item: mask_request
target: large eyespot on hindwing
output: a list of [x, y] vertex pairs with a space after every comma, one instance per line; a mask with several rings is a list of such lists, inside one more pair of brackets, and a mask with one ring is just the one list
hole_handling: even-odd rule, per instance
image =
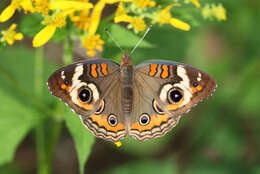
[[142, 116], [139, 117], [139, 124], [143, 126], [144, 126], [150, 123], [150, 118], [148, 114], [144, 113], [140, 115]]
[[117, 125], [118, 121], [117, 122], [117, 118], [114, 114], [110, 114], [108, 118], [108, 121], [109, 125], [113, 127]]

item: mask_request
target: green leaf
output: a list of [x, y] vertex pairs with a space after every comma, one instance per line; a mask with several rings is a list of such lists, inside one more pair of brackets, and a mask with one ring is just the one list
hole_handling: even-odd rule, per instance
[[[112, 24], [110, 29], [109, 30], [111, 34], [114, 39], [120, 46], [123, 50], [128, 50], [128, 51], [134, 47], [140, 39], [142, 35], [138, 35], [133, 32], [133, 31], [122, 27], [117, 24]], [[102, 54], [105, 58], [113, 57], [113, 60], [118, 62], [121, 60], [122, 52], [120, 55], [118, 54], [120, 51], [119, 49], [113, 40], [105, 33], [104, 33], [102, 37], [103, 38], [104, 36], [105, 40], [107, 40], [104, 46], [105, 48]], [[140, 48], [149, 48], [151, 49], [155, 47], [155, 46], [156, 45], [152, 44], [146, 40], [143, 40], [139, 46], [137, 47]]]
[[27, 107], [21, 103], [19, 103], [16, 99], [11, 97], [1, 89], [0, 90], [0, 96], [2, 103], [1, 101], [0, 110], [0, 135], [1, 139], [0, 144], [0, 164], [3, 164], [11, 161], [12, 160], [16, 149], [19, 144], [31, 129], [38, 123], [40, 119], [39, 114], [36, 113], [32, 108], [27, 106]]
[[142, 161], [137, 161], [132, 163], [128, 163], [120, 166], [121, 167], [114, 168], [110, 170], [107, 171], [107, 170], [102, 173], [106, 174], [142, 174], [146, 173], [151, 174], [173, 174], [177, 173], [177, 165], [175, 161], [173, 160], [158, 161], [148, 160], [140, 160]]
[[[0, 74], [1, 84], [0, 88], [1, 88], [10, 95], [21, 101], [23, 103], [29, 101], [27, 97], [35, 98], [34, 92], [34, 88], [35, 80], [34, 82], [35, 68], [35, 54], [32, 50], [25, 47], [10, 47], [1, 51], [0, 54], [1, 59], [0, 64]], [[42, 104], [47, 105], [47, 103], [53, 102], [53, 98], [46, 84], [48, 77], [55, 69], [51, 65], [44, 61], [42, 76], [43, 81], [42, 82], [43, 94], [44, 98], [40, 101], [35, 101]]]
[[56, 42], [56, 43], [61, 41], [65, 41], [65, 38], [66, 40], [69, 36], [69, 34], [70, 34], [68, 29], [66, 28], [57, 28], [55, 33], [51, 39], [51, 41]]
[[64, 114], [66, 126], [67, 126], [71, 135], [74, 140], [75, 145], [79, 161], [80, 173], [83, 174], [84, 172], [84, 166], [90, 154], [92, 147], [93, 144], [95, 140], [95, 138], [89, 130], [83, 126], [79, 117], [70, 110], [71, 109], [66, 108], [65, 110], [65, 114]]
[[33, 37], [44, 27], [41, 23], [42, 19], [42, 17], [41, 15], [37, 13], [32, 13], [34, 14], [28, 14], [24, 16], [21, 20], [19, 27], [21, 31], [24, 35], [29, 37]]
[[[161, 28], [154, 26], [142, 42], [131, 56], [134, 64], [135, 64], [148, 59], [163, 59], [175, 61], [179, 62], [183, 62], [182, 58], [186, 53], [186, 47], [183, 47], [188, 44], [188, 38], [190, 34], [186, 32], [177, 30], [170, 26], [161, 27]], [[131, 50], [136, 44], [142, 35], [133, 33], [132, 31], [121, 27], [116, 25], [112, 25], [111, 34], [123, 49], [124, 50]], [[122, 53], [118, 54], [120, 51], [109, 38], [107, 42], [106, 42], [103, 54], [105, 58], [113, 58], [113, 60], [118, 60], [122, 58]]]
[[[120, 26], [121, 25], [115, 24], [114, 23], [111, 27], [111, 34], [114, 39], [118, 42], [121, 47], [125, 47], [125, 48], [129, 47], [130, 48], [134, 47], [139, 40], [140, 40], [140, 36], [144, 35], [143, 34], [139, 35], [135, 34], [133, 31]], [[141, 44], [138, 46], [141, 48], [153, 48], [156, 46], [145, 40], [143, 40]], [[108, 39], [107, 44], [111, 44], [116, 46], [114, 42], [110, 39]]]

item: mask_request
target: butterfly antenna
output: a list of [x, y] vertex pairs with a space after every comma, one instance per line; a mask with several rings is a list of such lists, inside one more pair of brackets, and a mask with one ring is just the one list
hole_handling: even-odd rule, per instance
[[132, 55], [132, 54], [135, 50], [140, 44], [144, 39], [148, 32], [151, 30], [152, 26], [151, 24], [147, 29], [142, 37], [137, 43], [133, 49], [131, 50], [130, 55]]
[[105, 31], [108, 35], [113, 41], [122, 52], [123, 52], [123, 50], [118, 43], [112, 36], [108, 29], [106, 28], [105, 27]]

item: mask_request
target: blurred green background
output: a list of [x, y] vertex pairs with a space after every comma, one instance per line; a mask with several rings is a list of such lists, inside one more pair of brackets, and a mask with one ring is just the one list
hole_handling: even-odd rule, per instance
[[[155, 174], [173, 174], [177, 173], [192, 174], [260, 173], [260, 45], [260, 11], [260, 0], [230, 0], [222, 2], [227, 11], [227, 21], [223, 22], [209, 21], [195, 22], [190, 32], [185, 32], [169, 27], [153, 27], [143, 43], [132, 56], [135, 64], [147, 59], [166, 59], [185, 63], [209, 73], [216, 80], [218, 87], [212, 98], [201, 103], [182, 118], [178, 125], [164, 137], [149, 141], [141, 142], [128, 138], [122, 141], [123, 145], [119, 148], [112, 143], [97, 138], [90, 153], [83, 145], [78, 144], [80, 151], [76, 152], [71, 135], [62, 123], [62, 132], [54, 151], [54, 158], [50, 160], [53, 166], [53, 173], [60, 173], [67, 174], [79, 172], [77, 154], [91, 153], [85, 166], [85, 173], [98, 174], [140, 174], [144, 173]], [[31, 41], [25, 39], [22, 43], [18, 43], [11, 47], [1, 48], [0, 53], [0, 162], [0, 173], [12, 173], [16, 174], [31, 173], [36, 173], [37, 161], [34, 132], [27, 134], [27, 130], [34, 130], [36, 125], [44, 123], [46, 132], [53, 124], [29, 106], [38, 105], [41, 109], [43, 103], [47, 103], [51, 109], [56, 100], [49, 92], [44, 82], [41, 87], [44, 91], [44, 98], [34, 101], [33, 97], [35, 80], [32, 76], [38, 71], [34, 69], [37, 52], [30, 47]], [[46, 81], [49, 75], [59, 67], [59, 57], [62, 51], [58, 44], [49, 44], [44, 49], [45, 57], [43, 81]], [[131, 49], [137, 40], [130, 31], [123, 34], [118, 27], [114, 26], [111, 30], [112, 34], [124, 49]], [[119, 61], [122, 54], [114, 44], [109, 42], [104, 48], [103, 57]], [[75, 49], [75, 56], [81, 56]], [[74, 115], [68, 110], [65, 114]], [[11, 150], [15, 147], [18, 147], [16, 151]], [[19, 135], [19, 141], [14, 140]], [[5, 163], [13, 158], [12, 162]], [[78, 126], [82, 126], [78, 121]]]

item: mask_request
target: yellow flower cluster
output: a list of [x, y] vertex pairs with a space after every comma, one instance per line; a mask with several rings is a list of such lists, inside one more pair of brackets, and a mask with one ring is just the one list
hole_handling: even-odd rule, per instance
[[23, 38], [23, 34], [21, 33], [16, 33], [15, 30], [17, 26], [17, 24], [13, 24], [7, 29], [9, 30], [3, 31], [2, 32], [3, 38], [2, 36], [1, 41], [5, 41], [10, 45], [12, 45], [13, 44], [15, 40], [22, 40]]
[[207, 19], [210, 19], [215, 18], [220, 21], [222, 20], [226, 20], [227, 19], [226, 15], [226, 11], [224, 7], [223, 8], [222, 4], [214, 5], [216, 4], [207, 4], [207, 6], [206, 4], [204, 8], [203, 6], [202, 12], [202, 16]]
[[[68, 25], [67, 22], [69, 20], [80, 30], [79, 35], [82, 40], [82, 45], [86, 48], [88, 56], [95, 56], [97, 50], [102, 51], [104, 42], [97, 32], [98, 27], [100, 24], [102, 13], [106, 5], [117, 4], [117, 9], [114, 18], [115, 23], [125, 22], [128, 23], [128, 28], [132, 28], [136, 32], [140, 32], [145, 30], [147, 26], [147, 23], [156, 24], [169, 24], [174, 27], [186, 31], [190, 31], [190, 25], [182, 20], [178, 19], [172, 15], [171, 11], [187, 3], [192, 3], [197, 8], [201, 7], [198, 0], [184, 0], [185, 2], [181, 4], [179, 3], [173, 3], [162, 7], [161, 3], [157, 5], [155, 0], [98, 0], [94, 5], [88, 0], [11, 0], [11, 3], [0, 13], [0, 22], [4, 22], [11, 18], [17, 10], [22, 10], [26, 13], [40, 13], [43, 19], [41, 22], [44, 26], [35, 36], [32, 43], [34, 47], [38, 47], [42, 46], [52, 38], [58, 28], [62, 28]], [[207, 18], [213, 16], [220, 20], [225, 20], [225, 9], [221, 6], [207, 6], [202, 9], [203, 16]], [[12, 43], [16, 40], [22, 40], [21, 33], [14, 34], [16, 25], [8, 29], [3, 36], [4, 40], [8, 43]], [[176, 0], [175, 2], [180, 2]]]

